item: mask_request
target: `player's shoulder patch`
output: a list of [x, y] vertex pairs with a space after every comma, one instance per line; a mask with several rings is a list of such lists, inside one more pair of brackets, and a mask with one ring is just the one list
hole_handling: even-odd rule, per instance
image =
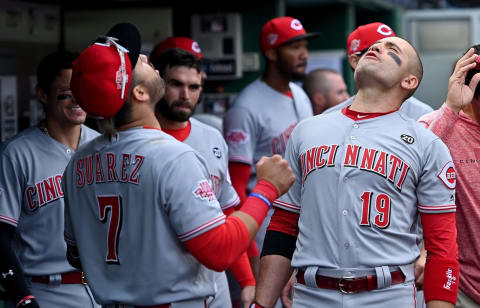
[[248, 141], [249, 137], [248, 133], [240, 129], [232, 129], [227, 133], [226, 138], [227, 144], [233, 146], [237, 145], [244, 144]]
[[213, 147], [212, 151], [213, 151], [214, 156], [220, 159], [221, 158], [223, 154], [221, 149], [218, 147]]
[[401, 140], [408, 144], [413, 144], [415, 141], [414, 137], [411, 136], [407, 134], [401, 134], [400, 139], [401, 137]]
[[443, 183], [447, 188], [452, 190], [455, 189], [456, 183], [456, 174], [455, 167], [452, 161], [449, 161], [442, 169], [438, 175], [438, 177]]
[[195, 198], [197, 198], [201, 200], [212, 201], [214, 198], [214, 194], [212, 186], [208, 180], [204, 179], [204, 180], [199, 181], [195, 187], [192, 192]]

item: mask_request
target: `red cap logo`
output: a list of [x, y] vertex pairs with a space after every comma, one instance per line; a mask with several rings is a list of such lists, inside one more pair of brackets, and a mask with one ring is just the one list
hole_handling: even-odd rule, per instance
[[203, 57], [200, 46], [197, 42], [190, 38], [186, 37], [170, 37], [157, 44], [150, 54], [150, 62], [155, 63], [158, 58], [164, 53], [168, 50], [176, 48], [184, 50], [193, 54], [199, 59], [202, 59]]
[[297, 19], [287, 16], [272, 19], [266, 23], [262, 29], [260, 39], [260, 47], [263, 52], [270, 49], [275, 48], [283, 44], [294, 41], [294, 40], [305, 39], [317, 36], [319, 35], [316, 33], [309, 33], [307, 34], [301, 22]]
[[396, 36], [394, 32], [388, 25], [378, 22], [360, 26], [351, 33], [347, 39], [347, 51], [348, 55], [363, 51], [375, 42], [386, 37]]

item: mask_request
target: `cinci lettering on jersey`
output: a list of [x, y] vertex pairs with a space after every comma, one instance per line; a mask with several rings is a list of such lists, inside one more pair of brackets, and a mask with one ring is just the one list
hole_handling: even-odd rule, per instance
[[53, 176], [43, 179], [32, 185], [27, 186], [25, 190], [25, 199], [29, 209], [32, 211], [38, 210], [37, 209], [57, 200], [57, 199], [65, 197], [61, 187], [62, 174], [58, 174]]
[[289, 139], [291, 134], [297, 123], [293, 123], [283, 132], [278, 136], [273, 138], [271, 142], [271, 148], [272, 154], [282, 154], [285, 152], [287, 143]]
[[[410, 169], [409, 165], [400, 158], [393, 154], [371, 148], [362, 148], [360, 145], [346, 145], [345, 156], [343, 159], [343, 164], [345, 167], [356, 168], [363, 171], [372, 172], [387, 179], [390, 182], [400, 191], [406, 178], [407, 174]], [[339, 145], [321, 145], [323, 146], [313, 147], [309, 149], [301, 155], [302, 177], [302, 183], [304, 183], [310, 173], [324, 167], [334, 167], [336, 155]]]
[[126, 153], [121, 154], [108, 152], [106, 153], [98, 153], [77, 159], [75, 163], [76, 177], [76, 183], [77, 187], [82, 187], [85, 185], [98, 184], [110, 182], [120, 182], [134, 184], [139, 184], [140, 178], [140, 170], [144, 161], [144, 156], [136, 154]]

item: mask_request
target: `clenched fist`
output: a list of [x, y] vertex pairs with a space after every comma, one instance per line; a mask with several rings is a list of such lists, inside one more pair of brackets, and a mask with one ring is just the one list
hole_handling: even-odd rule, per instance
[[287, 161], [277, 154], [270, 157], [262, 157], [256, 165], [256, 174], [258, 180], [266, 180], [271, 183], [275, 186], [278, 192], [279, 197], [288, 191], [288, 190], [293, 184], [295, 180], [295, 176]]

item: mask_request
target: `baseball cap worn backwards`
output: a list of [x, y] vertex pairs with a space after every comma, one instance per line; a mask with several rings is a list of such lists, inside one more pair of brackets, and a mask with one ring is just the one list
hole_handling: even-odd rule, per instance
[[307, 33], [300, 21], [291, 17], [286, 16], [282, 17], [278, 17], [270, 20], [263, 26], [261, 33], [260, 40], [260, 45], [262, 52], [264, 52], [270, 49], [275, 48], [281, 45], [292, 42], [302, 39], [307, 39], [319, 36], [319, 33]]
[[127, 99], [132, 79], [132, 74], [138, 59], [140, 53], [141, 43], [141, 39], [139, 31], [133, 24], [127, 23], [119, 23], [112, 27], [105, 36], [100, 37], [90, 46], [82, 52], [74, 62], [71, 83], [71, 89], [76, 100], [79, 104], [89, 115], [100, 118], [111, 118], [119, 111]]
[[192, 39], [187, 37], [170, 37], [157, 44], [153, 50], [150, 55], [150, 62], [154, 63], [162, 54], [171, 49], [178, 48], [189, 52], [195, 55], [198, 59], [202, 59], [203, 57], [201, 50], [198, 43]]
[[360, 26], [356, 29], [348, 36], [347, 41], [347, 51], [348, 55], [359, 53], [366, 49], [371, 45], [377, 41], [386, 37], [390, 37], [395, 36], [394, 32], [388, 25], [378, 22], [374, 22], [376, 23], [372, 23]]

